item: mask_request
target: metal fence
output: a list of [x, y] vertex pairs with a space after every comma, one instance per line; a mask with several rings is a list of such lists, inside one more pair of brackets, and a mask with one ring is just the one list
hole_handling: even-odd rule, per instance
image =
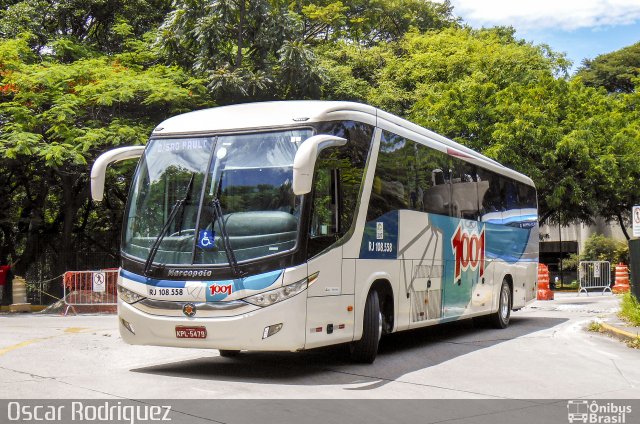
[[87, 271], [69, 271], [64, 274], [63, 281], [63, 296], [65, 307], [64, 315], [66, 316], [71, 309], [76, 314], [76, 307], [80, 306], [84, 307], [91, 306], [100, 307], [117, 305], [117, 289], [118, 269], [107, 269], [109, 270]]
[[607, 290], [612, 293], [611, 286], [611, 266], [609, 262], [605, 261], [581, 261], [579, 264], [579, 286], [580, 284], [578, 295], [583, 291], [588, 295], [588, 289], [602, 289], [603, 295]]

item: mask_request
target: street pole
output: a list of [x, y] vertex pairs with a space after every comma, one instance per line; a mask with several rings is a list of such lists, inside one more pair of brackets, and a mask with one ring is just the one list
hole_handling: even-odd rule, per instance
[[561, 227], [562, 229], [561, 220], [561, 216], [560, 212], [558, 213], [559, 219], [559, 231], [560, 251], [560, 260], [559, 264], [560, 280], [560, 287], [563, 288], [563, 249], [562, 242]]

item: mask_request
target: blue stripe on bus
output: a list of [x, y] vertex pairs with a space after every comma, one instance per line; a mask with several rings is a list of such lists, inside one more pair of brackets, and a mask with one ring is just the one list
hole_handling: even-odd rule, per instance
[[[276, 282], [281, 276], [284, 270], [277, 270], [265, 273], [234, 280], [217, 280], [201, 281], [208, 286], [215, 285], [233, 285], [233, 291], [246, 289], [251, 290], [261, 290], [270, 286]], [[162, 280], [150, 278], [135, 274], [121, 268], [120, 275], [123, 277], [131, 280], [137, 282], [156, 287], [165, 288], [184, 288], [186, 283], [184, 280]], [[218, 300], [218, 294], [215, 299]]]

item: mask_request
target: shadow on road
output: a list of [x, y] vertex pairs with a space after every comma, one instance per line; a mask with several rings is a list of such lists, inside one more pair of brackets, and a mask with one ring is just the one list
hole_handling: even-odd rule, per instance
[[403, 375], [431, 367], [467, 354], [559, 325], [568, 320], [563, 318], [524, 317], [512, 316], [510, 327], [503, 330], [476, 328], [471, 320], [462, 321], [388, 335], [382, 339], [377, 359], [372, 365], [354, 364], [349, 362], [347, 345], [316, 349], [298, 353], [276, 352], [244, 352], [236, 358], [208, 357], [133, 369], [133, 372], [187, 379], [262, 384], [313, 385], [359, 385], [348, 390], [371, 390], [396, 380]]

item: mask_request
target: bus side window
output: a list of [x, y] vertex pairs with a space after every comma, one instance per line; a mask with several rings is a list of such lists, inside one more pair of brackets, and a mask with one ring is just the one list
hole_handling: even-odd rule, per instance
[[533, 209], [537, 208], [536, 191], [534, 187], [521, 183], [518, 183], [518, 195], [520, 207], [522, 209]]
[[475, 165], [467, 163], [458, 159], [452, 159], [451, 197], [452, 204], [451, 213], [452, 217], [473, 220], [477, 220], [479, 215], [478, 210], [477, 170]]
[[478, 170], [478, 192], [480, 213], [481, 221], [486, 222], [501, 222], [501, 213], [503, 210], [503, 206], [501, 198], [501, 189], [499, 175], [493, 172], [480, 168]]
[[520, 228], [532, 228], [536, 226], [538, 218], [537, 211], [537, 204], [536, 191], [534, 187], [519, 182], [517, 183], [518, 191], [518, 197], [520, 209]]
[[420, 199], [418, 211], [443, 215], [449, 215], [451, 204], [451, 193], [449, 184], [450, 178], [450, 163], [448, 155], [444, 153], [412, 141], [417, 149], [417, 169], [419, 176], [418, 198]]

